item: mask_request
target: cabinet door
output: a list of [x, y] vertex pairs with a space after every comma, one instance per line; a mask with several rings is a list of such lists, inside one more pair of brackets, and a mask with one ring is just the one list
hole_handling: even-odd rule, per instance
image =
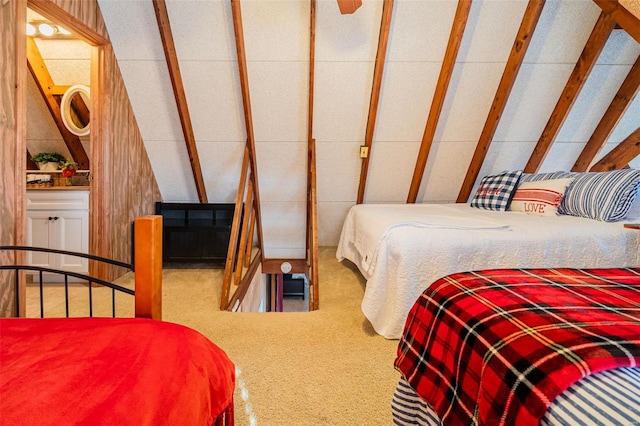
[[[55, 248], [56, 244], [55, 239], [56, 237], [54, 223], [53, 216], [51, 212], [43, 211], [27, 211], [27, 246], [49, 248]], [[56, 255], [47, 253], [27, 251], [27, 263], [34, 266], [53, 268], [57, 268]]]
[[[79, 211], [72, 210], [68, 211], [52, 211], [58, 219], [54, 221], [57, 233], [56, 248], [62, 250], [84, 253], [88, 253], [88, 211]], [[58, 269], [82, 273], [88, 273], [88, 260], [80, 257], [64, 255], [58, 255]]]

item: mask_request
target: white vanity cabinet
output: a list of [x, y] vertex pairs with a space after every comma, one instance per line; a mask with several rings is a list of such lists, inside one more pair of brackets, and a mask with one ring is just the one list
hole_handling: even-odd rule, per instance
[[[70, 251], [88, 253], [89, 191], [85, 190], [27, 190], [27, 246], [40, 247]], [[58, 254], [51, 254], [40, 252], [27, 252], [27, 263], [31, 265], [80, 273], [88, 274], [88, 259]], [[58, 275], [47, 275], [47, 281], [63, 281], [65, 277]]]

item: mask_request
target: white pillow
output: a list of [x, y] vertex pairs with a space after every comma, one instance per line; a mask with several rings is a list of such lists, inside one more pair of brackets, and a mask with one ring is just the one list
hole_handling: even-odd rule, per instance
[[510, 210], [522, 212], [533, 215], [546, 216], [555, 216], [562, 200], [567, 187], [575, 178], [564, 178], [562, 179], [556, 179], [521, 183], [517, 188], [510, 205]]

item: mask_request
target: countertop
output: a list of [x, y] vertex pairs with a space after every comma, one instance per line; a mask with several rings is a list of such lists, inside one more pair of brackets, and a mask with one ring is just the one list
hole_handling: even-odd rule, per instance
[[88, 186], [47, 186], [29, 187], [28, 184], [26, 190], [31, 191], [33, 190], [38, 191], [49, 191], [58, 190], [67, 191], [72, 190], [70, 191], [77, 190], [88, 190], [91, 188]]

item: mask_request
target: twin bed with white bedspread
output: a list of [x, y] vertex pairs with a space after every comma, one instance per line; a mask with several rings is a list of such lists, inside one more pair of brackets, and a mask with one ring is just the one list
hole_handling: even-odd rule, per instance
[[339, 260], [348, 259], [356, 265], [367, 281], [362, 306], [362, 311], [378, 333], [389, 339], [400, 338], [408, 311], [421, 293], [435, 280], [451, 273], [492, 268], [542, 268], [565, 267], [574, 268], [632, 266], [640, 264], [640, 232], [623, 227], [621, 222], [607, 222], [567, 215], [544, 217], [509, 211], [493, 211], [474, 208], [467, 204], [367, 204], [353, 206], [345, 220], [336, 255]]

